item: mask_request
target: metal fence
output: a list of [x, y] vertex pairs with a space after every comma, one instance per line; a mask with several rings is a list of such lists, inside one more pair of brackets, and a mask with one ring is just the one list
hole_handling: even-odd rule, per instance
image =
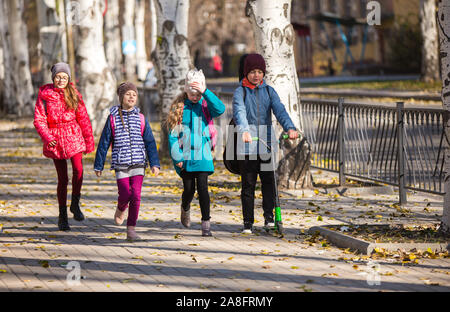
[[[344, 102], [343, 98], [336, 100], [302, 99], [301, 120], [304, 134], [311, 146], [312, 154], [311, 166], [317, 168], [339, 173], [340, 184], [344, 181], [346, 176], [379, 182], [399, 187], [401, 204], [406, 202], [406, 189], [422, 191], [437, 194], [444, 194], [444, 126], [448, 118], [446, 109], [405, 107], [402, 101], [396, 105], [368, 104]], [[232, 93], [219, 91], [214, 90], [226, 107], [226, 112], [215, 121], [217, 128], [225, 129], [232, 116]], [[155, 102], [149, 103], [148, 99], [155, 98], [155, 89], [143, 89], [145, 102], [141, 104], [147, 112], [156, 111]], [[221, 159], [225, 136], [219, 138], [216, 147], [216, 159]]]
[[442, 109], [424, 108], [405, 108], [402, 101], [393, 106], [385, 105], [372, 105], [357, 103], [345, 103], [341, 97], [338, 101], [326, 100], [306, 99], [302, 100], [302, 115], [305, 135], [312, 146], [312, 167], [339, 172], [341, 182], [347, 176], [371, 180], [400, 187], [400, 202], [406, 202], [405, 189], [417, 190], [438, 194], [444, 194], [443, 174], [444, 154], [444, 126], [448, 117], [446, 111]]

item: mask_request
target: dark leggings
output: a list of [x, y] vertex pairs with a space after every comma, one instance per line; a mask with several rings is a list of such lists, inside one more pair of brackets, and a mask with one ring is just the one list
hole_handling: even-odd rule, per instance
[[202, 217], [201, 220], [206, 221], [210, 220], [210, 199], [208, 191], [208, 172], [186, 172], [184, 169], [180, 174], [183, 180], [183, 184], [184, 188], [182, 195], [182, 207], [185, 211], [189, 210], [191, 201], [192, 201], [195, 193], [195, 180], [197, 184], [197, 191], [199, 196], [199, 200]]
[[[54, 163], [57, 173], [58, 177], [57, 194], [59, 206], [63, 207], [67, 205], [67, 188], [69, 179], [68, 174], [67, 159], [53, 159]], [[80, 195], [83, 181], [83, 174], [82, 153], [78, 153], [71, 158], [72, 168], [72, 195]]]

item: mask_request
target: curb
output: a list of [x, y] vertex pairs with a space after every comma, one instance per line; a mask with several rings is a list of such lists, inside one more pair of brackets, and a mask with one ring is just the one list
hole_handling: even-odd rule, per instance
[[[318, 232], [330, 242], [338, 247], [347, 248], [358, 251], [362, 254], [370, 256], [375, 249], [378, 248], [390, 251], [396, 251], [399, 249], [403, 249], [408, 251], [415, 248], [415, 249], [424, 251], [429, 248], [435, 252], [450, 251], [450, 242], [444, 243], [372, 243], [343, 234], [326, 228], [321, 226], [314, 226], [309, 229], [307, 233], [312, 234]], [[333, 225], [333, 227], [338, 227], [341, 225]]]

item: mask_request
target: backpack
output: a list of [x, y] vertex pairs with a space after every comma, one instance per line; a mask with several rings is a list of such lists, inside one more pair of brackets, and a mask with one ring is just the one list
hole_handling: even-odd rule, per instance
[[[236, 123], [232, 117], [228, 125], [230, 126], [226, 143], [224, 148], [223, 155], [223, 161], [226, 169], [232, 173], [236, 174], [240, 174], [239, 164], [239, 160], [237, 160], [237, 133], [235, 130]], [[227, 148], [233, 150], [233, 154], [230, 159], [227, 156]], [[246, 88], [242, 86], [244, 94], [243, 99], [245, 104], [246, 94]], [[268, 93], [269, 99], [271, 100], [270, 92], [266, 89]]]
[[[145, 127], [145, 116], [141, 113], [139, 113], [141, 124], [141, 135], [143, 136], [144, 131]], [[115, 120], [114, 116], [110, 114], [110, 119], [112, 134], [114, 138], [115, 135]]]
[[[229, 123], [229, 130], [228, 135], [224, 149], [223, 154], [223, 161], [226, 169], [232, 173], [236, 174], [240, 174], [239, 163], [237, 159], [237, 134], [235, 130], [236, 123], [232, 117]], [[239, 61], [238, 76], [240, 82], [244, 77], [244, 67], [245, 59], [248, 54], [244, 54], [240, 57]], [[233, 154], [231, 159], [227, 158], [227, 146], [229, 151], [231, 149], [233, 150]], [[244, 103], [246, 96], [246, 90], [243, 86], [244, 98]]]
[[217, 130], [214, 125], [213, 119], [211, 116], [207, 107], [207, 103], [205, 99], [203, 99], [202, 104], [202, 111], [206, 118], [207, 123], [212, 144], [211, 149], [212, 150], [214, 150], [216, 145], [217, 139]]

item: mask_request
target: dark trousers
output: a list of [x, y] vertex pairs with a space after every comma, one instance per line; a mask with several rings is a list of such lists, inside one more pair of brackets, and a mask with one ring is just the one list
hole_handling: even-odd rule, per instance
[[261, 171], [261, 160], [252, 160], [246, 159], [239, 161], [241, 176], [241, 183], [242, 187], [241, 194], [241, 198], [243, 213], [244, 223], [254, 223], [254, 208], [255, 188], [258, 175], [260, 176], [263, 200], [264, 219], [269, 222], [273, 222], [274, 196], [274, 171]]
[[199, 198], [199, 202], [202, 216], [201, 220], [206, 221], [210, 220], [210, 199], [208, 191], [208, 172], [189, 172], [182, 170], [180, 174], [183, 180], [183, 184], [184, 188], [182, 195], [182, 207], [185, 211], [189, 210], [191, 201], [192, 201], [195, 193], [196, 183], [197, 185], [197, 190]]

